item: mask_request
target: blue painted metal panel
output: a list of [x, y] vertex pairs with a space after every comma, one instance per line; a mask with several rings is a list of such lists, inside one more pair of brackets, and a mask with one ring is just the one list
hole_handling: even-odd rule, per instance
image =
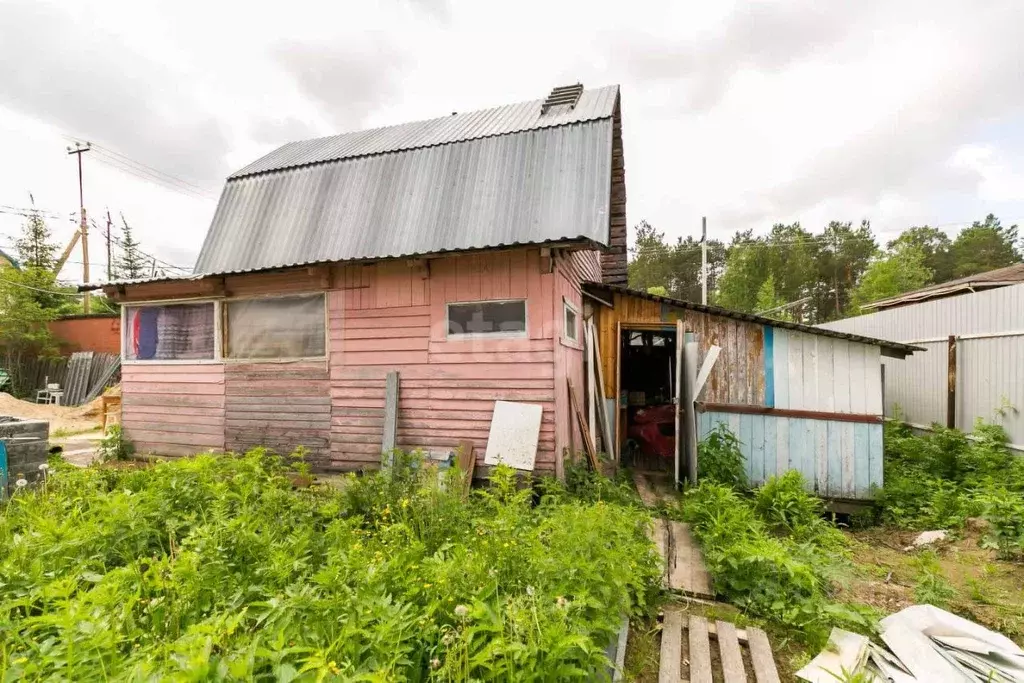
[[[871, 486], [882, 486], [882, 460], [883, 456], [882, 425], [718, 412], [702, 412], [698, 419], [698, 436], [702, 439], [720, 423], [730, 428], [741, 442], [741, 450], [746, 460], [745, 467], [751, 485], [759, 485], [779, 473], [779, 462], [783, 463], [782, 470], [794, 469], [802, 473], [809, 488], [822, 497], [867, 499], [872, 495]], [[778, 443], [780, 431], [786, 434], [783, 445]], [[848, 461], [844, 469], [844, 455]]]
[[763, 329], [763, 339], [764, 347], [763, 351], [765, 380], [765, 405], [768, 407], [774, 407], [774, 350], [774, 328], [766, 324]]

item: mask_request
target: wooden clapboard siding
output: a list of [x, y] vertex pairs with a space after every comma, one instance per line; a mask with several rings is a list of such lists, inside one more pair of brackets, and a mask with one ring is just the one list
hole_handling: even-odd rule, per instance
[[792, 469], [801, 473], [810, 490], [820, 496], [830, 498], [865, 499], [872, 497], [872, 487], [881, 487], [883, 483], [882, 464], [882, 424], [874, 423], [782, 417], [759, 414], [728, 412], [701, 412], [698, 417], [698, 434], [701, 439], [719, 424], [724, 424], [738, 437], [745, 460], [746, 474], [751, 484], [760, 485], [773, 476], [780, 476]]
[[[556, 454], [567, 454], [571, 457], [583, 451], [581, 434], [571, 408], [566, 380], [571, 380], [581, 402], [585, 400], [582, 394], [586, 385], [584, 378], [584, 359], [583, 342], [585, 338], [582, 298], [580, 287], [581, 278], [593, 279], [589, 273], [581, 272], [581, 266], [586, 266], [588, 260], [585, 256], [590, 255], [590, 268], [600, 270], [600, 261], [596, 252], [577, 252], [569, 256], [578, 257], [560, 260], [557, 273], [555, 295], [557, 339], [554, 345], [554, 419], [556, 427], [555, 442]], [[566, 338], [562, 305], [563, 300], [571, 303], [578, 310], [577, 340], [575, 344]], [[561, 467], [556, 467], [560, 476], [564, 470], [564, 456]]]
[[578, 289], [578, 283], [589, 281], [594, 282], [601, 282], [601, 264], [600, 253], [595, 250], [579, 250], [566, 252], [559, 258], [559, 267], [569, 281], [575, 283]]
[[187, 455], [209, 450], [224, 450], [225, 388], [224, 367], [218, 364], [148, 364], [126, 364], [122, 369], [122, 424], [125, 434], [134, 444], [137, 452], [171, 456]]
[[228, 450], [243, 451], [256, 446], [263, 446], [287, 456], [301, 445], [308, 450], [310, 462], [326, 466], [330, 453], [331, 408], [328, 367], [324, 360], [274, 363], [228, 363], [224, 366], [225, 408], [224, 432], [225, 446]]
[[[556, 448], [555, 390], [556, 336], [560, 332], [561, 298], [555, 296], [556, 273], [543, 271], [539, 249], [521, 249], [500, 252], [455, 255], [421, 264], [402, 262], [346, 267], [334, 276], [335, 289], [329, 293], [330, 367], [329, 375], [331, 466], [340, 469], [361, 469], [379, 466], [384, 412], [384, 377], [394, 369], [400, 373], [397, 447], [408, 449], [452, 449], [462, 440], [472, 441], [482, 466], [495, 400], [509, 400], [536, 403], [544, 406], [536, 467], [553, 472]], [[528, 334], [522, 339], [447, 340], [447, 303], [518, 298], [527, 300]]]
[[805, 410], [844, 413], [882, 415], [881, 356], [879, 347], [847, 340], [831, 338], [774, 327], [772, 336], [774, 407], [782, 409]]

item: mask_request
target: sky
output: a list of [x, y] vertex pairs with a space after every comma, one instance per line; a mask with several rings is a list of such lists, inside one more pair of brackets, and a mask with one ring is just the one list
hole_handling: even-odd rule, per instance
[[[71, 236], [79, 203], [76, 158], [65, 151], [76, 139], [95, 145], [83, 158], [85, 207], [102, 232], [110, 212], [115, 240], [127, 220], [144, 250], [164, 263], [189, 269], [198, 255], [226, 175], [288, 141], [423, 119], [545, 97], [552, 87], [572, 83], [621, 86], [629, 224], [646, 220], [671, 237], [697, 235], [705, 215], [711, 236], [726, 239], [737, 230], [767, 231], [773, 223], [798, 221], [816, 232], [830, 220], [869, 221], [884, 241], [913, 225], [938, 225], [950, 232], [989, 213], [1024, 224], [1024, 44], [1020, 40], [1024, 4], [1016, 0], [916, 0], [649, 2], [491, 2], [483, 0], [383, 0], [366, 2], [137, 0], [130, 2], [0, 0], [0, 248], [9, 251], [32, 199], [47, 215], [56, 239], [64, 244]], [[105, 278], [106, 258], [102, 233], [90, 230], [91, 280]], [[77, 249], [61, 276], [81, 282], [83, 256]]]

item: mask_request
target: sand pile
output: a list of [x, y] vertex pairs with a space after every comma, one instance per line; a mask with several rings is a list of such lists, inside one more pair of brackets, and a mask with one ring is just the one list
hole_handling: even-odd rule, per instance
[[29, 419], [41, 419], [49, 421], [51, 435], [58, 430], [73, 432], [85, 431], [99, 428], [101, 407], [100, 397], [87, 404], [73, 407], [34, 403], [20, 400], [6, 393], [0, 392], [0, 415], [11, 416]]

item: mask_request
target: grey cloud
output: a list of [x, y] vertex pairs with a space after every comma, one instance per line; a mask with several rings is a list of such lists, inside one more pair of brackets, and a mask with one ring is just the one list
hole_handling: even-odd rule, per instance
[[366, 44], [326, 45], [311, 45], [292, 42], [279, 44], [273, 51], [277, 60], [294, 79], [302, 92], [316, 103], [341, 132], [361, 127], [369, 114], [395, 96], [399, 90], [399, 77], [406, 60], [405, 54], [380, 37], [372, 37]]
[[314, 138], [325, 134], [314, 125], [293, 117], [278, 119], [267, 119], [255, 122], [249, 129], [249, 134], [255, 143], [270, 145], [280, 145], [293, 141]]
[[1024, 8], [1008, 4], [973, 10], [976, 19], [970, 26], [958, 25], [959, 48], [975, 57], [919, 99], [903, 102], [889, 119], [852, 143], [824, 151], [799, 177], [752, 198], [733, 212], [732, 220], [768, 220], [772, 216], [789, 215], [827, 199], [850, 198], [866, 202], [877, 202], [885, 193], [898, 192], [927, 199], [939, 192], [972, 192], [979, 176], [970, 170], [949, 168], [947, 161], [957, 146], [970, 141], [969, 135], [980, 123], [996, 118], [1024, 116], [1024, 66], [1015, 34], [1024, 17]]
[[802, 0], [794, 3], [766, 2], [740, 2], [720, 29], [694, 40], [670, 42], [650, 36], [620, 35], [610, 40], [616, 60], [621, 60], [629, 77], [636, 82], [649, 84], [670, 83], [680, 88], [679, 104], [684, 110], [703, 111], [713, 108], [727, 91], [733, 76], [744, 67], [777, 72], [809, 55], [839, 50], [872, 16], [872, 9], [879, 4], [876, 0], [863, 0], [852, 3], [824, 3], [811, 0]]
[[69, 16], [48, 5], [16, 0], [0, 4], [0, 105], [59, 127], [68, 134], [79, 135], [106, 144], [123, 154], [177, 176], [216, 188], [228, 171], [223, 159], [229, 143], [219, 122], [182, 94], [180, 77], [161, 65], [134, 53], [96, 26], [77, 26]]

